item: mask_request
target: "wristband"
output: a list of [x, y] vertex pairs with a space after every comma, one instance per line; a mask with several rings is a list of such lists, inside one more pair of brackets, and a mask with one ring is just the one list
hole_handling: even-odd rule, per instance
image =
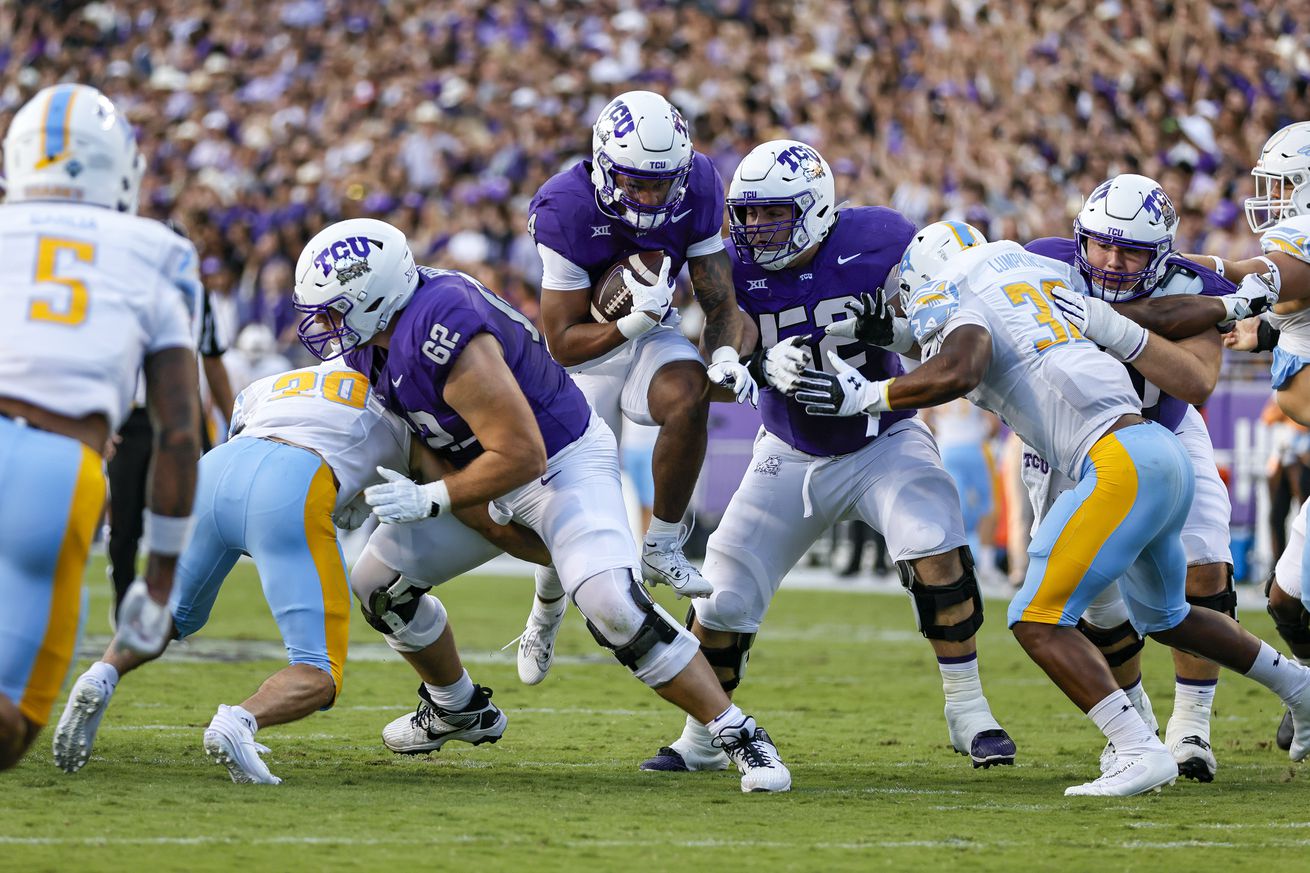
[[739, 355], [735, 348], [729, 345], [724, 345], [717, 348], [713, 353], [711, 357], [711, 364], [714, 364], [739, 361]]
[[144, 536], [147, 552], [151, 554], [174, 556], [180, 555], [188, 543], [192, 525], [192, 516], [179, 517], [160, 515], [152, 511], [147, 511], [145, 515], [145, 532]]
[[1281, 293], [1281, 271], [1277, 264], [1269, 258], [1263, 255], [1255, 258], [1267, 265], [1273, 287], [1275, 294]]
[[625, 338], [632, 340], [652, 330], [660, 322], [648, 313], [642, 310], [638, 310], [620, 318], [614, 323]]
[[451, 501], [446, 483], [442, 479], [422, 486], [423, 490], [431, 501], [432, 506], [429, 513], [430, 518], [449, 513], [451, 509]]
[[1260, 352], [1273, 350], [1277, 346], [1279, 339], [1280, 331], [1262, 317], [1258, 322], [1257, 329], [1257, 341], [1255, 349], [1252, 351]]
[[1225, 277], [1225, 262], [1221, 257], [1215, 256], [1209, 256], [1212, 260], [1214, 264], [1213, 270], [1221, 277]]
[[890, 387], [896, 379], [892, 378], [871, 383], [869, 387], [876, 391], [877, 397], [873, 402], [864, 407], [863, 412], [871, 414], [891, 411], [889, 396]]

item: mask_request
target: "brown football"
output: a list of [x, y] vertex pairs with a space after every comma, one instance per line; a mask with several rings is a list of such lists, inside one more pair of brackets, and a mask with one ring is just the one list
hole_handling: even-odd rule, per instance
[[608, 268], [592, 289], [591, 314], [596, 321], [603, 323], [612, 322], [632, 312], [631, 294], [623, 280], [624, 268], [631, 270], [637, 280], [652, 286], [657, 282], [661, 265], [665, 256], [662, 251], [639, 251], [631, 254], [621, 259]]

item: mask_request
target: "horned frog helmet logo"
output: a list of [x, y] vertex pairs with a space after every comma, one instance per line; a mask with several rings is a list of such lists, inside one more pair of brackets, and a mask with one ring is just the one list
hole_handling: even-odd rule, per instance
[[333, 266], [338, 282], [342, 285], [347, 285], [353, 280], [370, 272], [371, 268], [367, 260], [363, 258], [348, 258], [337, 261]]
[[800, 162], [800, 168], [802, 173], [807, 181], [813, 181], [823, 177], [826, 173], [822, 164], [816, 157], [807, 157]]

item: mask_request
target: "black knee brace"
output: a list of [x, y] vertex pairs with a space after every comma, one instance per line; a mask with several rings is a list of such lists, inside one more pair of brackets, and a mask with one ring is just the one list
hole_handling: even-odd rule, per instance
[[[715, 668], [731, 670], [733, 674], [727, 679], [720, 678], [720, 683], [725, 692], [731, 692], [739, 686], [749, 658], [749, 653], [756, 635], [755, 633], [731, 632], [735, 637], [734, 642], [725, 647], [711, 648], [702, 643], [699, 648], [709, 664]], [[685, 625], [691, 631], [696, 610], [693, 605], [688, 612]]]
[[[974, 571], [974, 563], [970, 549], [966, 546], [959, 549], [964, 574], [956, 582], [944, 585], [926, 585], [918, 577], [909, 561], [897, 561], [896, 565], [900, 580], [914, 600], [917, 627], [927, 639], [954, 642], [961, 642], [974, 636], [983, 622], [983, 604]], [[952, 625], [938, 625], [936, 619], [938, 610], [972, 601], [974, 608], [972, 615]]]
[[361, 611], [367, 623], [376, 630], [384, 634], [393, 634], [407, 626], [414, 618], [422, 597], [431, 588], [411, 586], [399, 593], [394, 591], [396, 584], [404, 577], [398, 576], [391, 584], [375, 589], [365, 601], [361, 601]]
[[678, 635], [678, 630], [656, 610], [655, 604], [644, 587], [634, 580], [631, 584], [631, 591], [634, 602], [645, 614], [641, 625], [632, 639], [625, 643], [617, 644], [608, 640], [600, 629], [588, 619], [585, 624], [597, 643], [612, 651], [618, 661], [633, 672], [638, 669], [640, 660], [659, 644], [672, 642]]
[[1231, 564], [1227, 568], [1226, 590], [1215, 594], [1198, 596], [1186, 595], [1186, 601], [1193, 606], [1205, 608], [1225, 614], [1237, 620], [1236, 610], [1237, 602], [1237, 597], [1233, 580]]
[[[1271, 604], [1267, 604], [1266, 608], [1274, 623], [1276, 629], [1280, 636], [1289, 646], [1300, 647], [1310, 645], [1310, 613], [1301, 607], [1296, 619], [1288, 619], [1281, 610], [1276, 610]], [[1265, 584], [1265, 596], [1268, 597], [1275, 582], [1275, 574], [1272, 570]]]
[[[1100, 650], [1108, 665], [1113, 668], [1123, 665], [1144, 648], [1144, 638], [1140, 636], [1128, 621], [1109, 629], [1100, 628], [1080, 619], [1076, 628]], [[1107, 652], [1106, 649], [1127, 639], [1132, 639], [1131, 643], [1111, 652]]]

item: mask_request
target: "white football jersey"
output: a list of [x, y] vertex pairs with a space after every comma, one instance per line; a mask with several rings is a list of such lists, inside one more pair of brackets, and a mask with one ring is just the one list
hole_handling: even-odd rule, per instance
[[[1261, 238], [1262, 252], [1267, 253], [1281, 253], [1310, 264], [1310, 215], [1300, 215], [1284, 221], [1264, 233]], [[1310, 305], [1304, 305], [1296, 311], [1280, 315], [1272, 311], [1266, 316], [1271, 326], [1282, 332], [1277, 345], [1288, 353], [1302, 357], [1310, 357]]]
[[366, 486], [382, 481], [376, 471], [378, 465], [405, 473], [409, 468], [410, 433], [403, 422], [385, 409], [371, 388], [366, 377], [339, 361], [326, 361], [313, 368], [289, 371], [257, 380], [244, 389], [236, 399], [231, 424], [232, 438], [275, 437], [316, 451], [332, 469], [339, 483], [337, 511], [353, 501]]
[[60, 202], [31, 202], [0, 205], [0, 393], [74, 419], [101, 412], [115, 431], [131, 404], [137, 373], [146, 356], [170, 347], [194, 348], [191, 317], [200, 287], [197, 252], [192, 244], [155, 220], [83, 204]]
[[1077, 482], [1085, 458], [1093, 443], [1120, 415], [1140, 412], [1141, 404], [1124, 366], [1081, 336], [1050, 299], [1050, 291], [1056, 284], [1081, 290], [1083, 280], [1070, 265], [1026, 252], [1018, 243], [1003, 241], [972, 247], [949, 261], [946, 271], [933, 278], [954, 282], [960, 293], [960, 308], [948, 319], [939, 337], [970, 323], [985, 328], [992, 338], [992, 358], [984, 379], [968, 396], [974, 403], [999, 415], [1021, 438], [1066, 475]]

